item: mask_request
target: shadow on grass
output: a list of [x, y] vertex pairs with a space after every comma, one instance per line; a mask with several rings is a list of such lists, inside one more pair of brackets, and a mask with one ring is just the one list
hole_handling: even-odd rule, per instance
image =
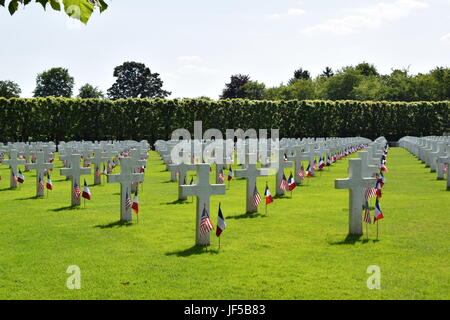
[[99, 225], [95, 226], [95, 228], [106, 229], [110, 229], [116, 227], [128, 227], [133, 225], [133, 223], [128, 221], [118, 221], [103, 225]]
[[8, 188], [4, 188], [0, 189], [0, 191], [14, 191], [18, 190], [18, 188], [14, 188], [6, 187]]
[[61, 180], [52, 180], [53, 183], [58, 183], [63, 182], [70, 181], [70, 178], [69, 180], [63, 179], [59, 179]]
[[212, 249], [207, 247], [209, 246], [202, 246], [196, 245], [192, 247], [184, 250], [179, 250], [171, 252], [166, 253], [166, 257], [167, 256], [188, 257], [193, 255], [206, 254], [218, 254], [220, 250], [216, 249]]
[[51, 211], [56, 212], [67, 211], [65, 210], [69, 211], [83, 209], [79, 206], [64, 206], [66, 207], [62, 207], [54, 209], [48, 210]]
[[277, 195], [272, 198], [277, 199], [291, 199], [290, 194], [289, 196], [287, 195]]
[[330, 245], [354, 245], [359, 242], [364, 244], [370, 242], [365, 238], [362, 237], [364, 236], [351, 235], [347, 235], [345, 239], [343, 241], [333, 242], [329, 242]]
[[233, 219], [237, 220], [242, 219], [252, 219], [260, 217], [264, 218], [268, 216], [258, 213], [245, 213], [243, 214], [242, 214], [234, 216], [227, 216], [226, 219]]
[[19, 198], [13, 199], [17, 201], [26, 200], [30, 200], [41, 199], [45, 199], [45, 197], [32, 196], [30, 197], [23, 198]]
[[162, 184], [166, 184], [175, 183], [178, 181], [171, 181], [170, 180], [162, 182]]
[[175, 201], [163, 203], [160, 204], [163, 205], [174, 205], [185, 204], [189, 204], [193, 202], [186, 200], [175, 200]]

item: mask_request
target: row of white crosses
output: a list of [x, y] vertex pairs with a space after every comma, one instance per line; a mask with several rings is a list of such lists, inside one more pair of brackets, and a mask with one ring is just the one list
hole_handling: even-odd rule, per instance
[[[186, 200], [188, 196], [196, 196], [196, 245], [210, 245], [210, 234], [200, 232], [200, 226], [203, 210], [210, 212], [210, 197], [214, 195], [223, 195], [226, 191], [225, 184], [210, 184], [210, 164], [220, 162], [213, 158], [204, 163], [196, 164], [191, 162], [191, 156], [188, 161], [181, 161], [178, 163], [173, 163], [170, 156], [173, 148], [177, 142], [156, 141], [155, 145], [155, 149], [161, 156], [172, 176], [178, 174], [178, 200]], [[269, 176], [270, 172], [269, 168], [257, 168], [257, 161], [258, 159], [257, 150], [251, 150], [249, 146], [245, 145], [246, 151], [257, 151], [253, 153], [247, 152], [245, 158], [242, 169], [235, 170], [235, 177], [246, 179], [246, 212], [251, 214], [257, 212], [257, 206], [255, 206], [253, 201], [257, 183], [257, 178]], [[271, 150], [273, 153], [278, 152], [278, 170], [276, 174], [276, 187], [278, 195], [283, 195], [285, 191], [279, 188], [280, 184], [285, 168], [292, 167], [293, 163], [290, 161], [285, 161], [285, 154], [290, 152], [289, 148], [285, 149], [281, 148], [277, 150]], [[325, 147], [324, 143], [317, 148], [311, 142], [305, 147], [298, 150], [298, 155], [303, 156], [302, 160], [313, 162], [315, 156], [319, 155], [323, 156], [329, 149]], [[186, 180], [187, 172], [192, 170], [197, 170], [197, 176], [196, 183], [192, 185], [186, 185]], [[216, 168], [216, 183], [218, 173], [223, 167]], [[222, 160], [226, 160], [229, 156], [225, 153]], [[352, 140], [351, 143], [362, 142], [358, 140]], [[343, 144], [342, 148], [346, 148], [346, 144]]]
[[[140, 171], [141, 168], [146, 166], [146, 158], [148, 147], [146, 143], [137, 144], [134, 142], [126, 141], [128, 142], [110, 143], [103, 142], [92, 145], [91, 143], [76, 143], [64, 144], [61, 149], [65, 151], [62, 159], [68, 167], [61, 169], [61, 174], [71, 180], [71, 202], [72, 206], [78, 206], [82, 203], [80, 197], [75, 195], [75, 189], [80, 187], [80, 176], [91, 174], [91, 168], [85, 166], [80, 168], [80, 160], [83, 153], [84, 163], [94, 164], [94, 184], [101, 184], [101, 179], [99, 174], [101, 164], [105, 161], [111, 161], [112, 156], [119, 154], [123, 151], [127, 151], [129, 155], [120, 158], [121, 174], [108, 174], [107, 179], [108, 183], [121, 183], [121, 201], [120, 220], [126, 222], [132, 221], [131, 207], [128, 200], [137, 189], [139, 183], [143, 182], [144, 176]], [[93, 157], [89, 156], [93, 153]], [[76, 152], [75, 148], [79, 149]]]
[[442, 181], [445, 177], [445, 173], [447, 176], [447, 188], [450, 189], [450, 176], [449, 172], [450, 160], [450, 137], [446, 136], [439, 136], [421, 137], [423, 138], [407, 136], [399, 140], [400, 147], [404, 148], [410, 152], [425, 164], [425, 165], [430, 167], [430, 172], [437, 172], [437, 179]]
[[373, 163], [375, 162], [380, 163], [381, 159], [381, 155], [378, 159], [372, 157], [372, 151], [374, 150], [378, 151], [378, 145], [384, 145], [388, 142], [383, 137], [367, 148], [369, 150], [359, 152], [359, 158], [349, 159], [349, 177], [346, 179], [335, 179], [335, 189], [349, 189], [349, 235], [360, 236], [363, 234], [362, 218], [362, 211], [365, 200], [364, 196], [365, 190], [375, 186], [376, 180], [374, 176], [378, 171], [379, 167]]

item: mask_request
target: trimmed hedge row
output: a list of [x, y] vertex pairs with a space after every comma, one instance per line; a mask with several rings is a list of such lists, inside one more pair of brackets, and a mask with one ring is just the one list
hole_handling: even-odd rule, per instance
[[450, 101], [434, 102], [415, 102], [411, 103], [397, 102], [325, 101], [273, 101], [225, 100], [213, 101], [202, 99], [169, 100], [157, 99], [133, 99], [112, 101], [99, 99], [68, 99], [64, 98], [10, 99], [0, 98], [0, 141], [49, 141], [127, 139], [147, 139], [151, 143], [159, 139], [168, 139], [174, 129], [185, 128], [193, 132], [194, 120], [203, 120], [203, 129], [216, 128], [225, 133], [225, 129], [272, 129], [280, 129], [280, 137], [298, 137], [361, 136], [373, 139], [380, 136], [384, 136], [391, 141], [407, 136], [440, 135], [450, 131], [449, 119]]

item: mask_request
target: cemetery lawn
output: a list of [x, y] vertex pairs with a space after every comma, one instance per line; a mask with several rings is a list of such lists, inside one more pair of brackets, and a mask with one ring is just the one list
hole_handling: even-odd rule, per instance
[[[334, 179], [347, 177], [347, 160], [342, 160], [294, 191], [292, 199], [288, 196], [269, 205], [267, 217], [261, 204], [260, 214], [245, 215], [245, 180], [233, 180], [226, 196], [214, 196], [211, 200], [211, 219], [216, 225], [219, 200], [228, 226], [223, 234], [220, 251], [216, 236], [212, 235], [212, 246], [207, 250], [193, 247], [195, 236], [195, 202], [177, 203], [177, 183], [168, 181], [170, 176], [155, 152], [150, 153], [143, 192], [139, 193], [140, 207], [139, 224], [134, 213], [132, 224], [119, 224], [119, 184], [92, 186], [93, 176], [86, 176], [93, 197], [83, 208], [70, 209], [70, 184], [59, 175], [60, 161], [55, 161], [57, 168], [52, 174], [54, 189], [46, 199], [35, 199], [35, 172], [25, 173], [26, 183], [17, 190], [9, 190], [9, 171], [5, 165], [0, 166], [0, 247], [0, 299], [450, 299], [450, 194], [444, 181], [436, 181], [436, 173], [430, 173], [422, 163], [403, 149], [393, 148], [389, 151], [387, 180], [380, 203], [385, 218], [379, 222], [380, 238], [376, 240], [376, 225], [369, 225], [369, 238], [348, 238], [348, 190], [334, 190]], [[81, 290], [66, 289], [67, 268], [73, 264], [81, 268]], [[367, 285], [367, 267], [377, 265], [381, 270], [381, 290], [368, 290]], [[266, 179], [274, 194], [274, 177], [258, 179], [258, 190], [263, 193]]]

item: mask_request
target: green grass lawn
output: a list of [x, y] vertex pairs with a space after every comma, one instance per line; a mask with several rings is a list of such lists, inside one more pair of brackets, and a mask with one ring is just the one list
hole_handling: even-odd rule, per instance
[[[139, 224], [119, 225], [119, 184], [91, 186], [92, 199], [83, 208], [70, 209], [70, 184], [59, 174], [60, 160], [52, 175], [54, 189], [46, 199], [35, 199], [35, 172], [26, 173], [26, 183], [17, 190], [9, 190], [9, 174], [6, 165], [0, 166], [0, 173], [3, 178], [0, 182], [0, 299], [450, 299], [450, 194], [444, 181], [438, 181], [423, 164], [403, 149], [393, 148], [389, 151], [387, 181], [380, 204], [385, 217], [380, 223], [380, 240], [376, 241], [376, 225], [369, 226], [369, 239], [346, 239], [348, 227], [348, 190], [334, 190], [334, 179], [347, 177], [347, 160], [341, 161], [293, 192], [293, 198], [276, 199], [269, 207], [268, 215], [260, 214], [245, 216], [245, 180], [233, 180], [226, 196], [213, 196], [211, 204], [212, 221], [216, 223], [219, 200], [228, 226], [223, 235], [219, 252], [217, 238], [212, 235], [212, 246], [207, 250], [195, 248], [195, 202], [177, 203], [177, 183], [168, 182], [170, 175], [155, 152], [150, 153], [144, 189], [140, 194], [140, 209]], [[74, 264], [81, 268], [81, 290], [66, 289], [67, 267]], [[369, 276], [366, 271], [371, 264], [381, 267], [381, 290], [369, 290], [365, 284]], [[257, 185], [261, 194], [264, 190], [266, 179], [260, 178]], [[269, 186], [274, 194], [274, 177], [269, 177]], [[90, 175], [87, 180], [90, 185], [94, 179]]]

